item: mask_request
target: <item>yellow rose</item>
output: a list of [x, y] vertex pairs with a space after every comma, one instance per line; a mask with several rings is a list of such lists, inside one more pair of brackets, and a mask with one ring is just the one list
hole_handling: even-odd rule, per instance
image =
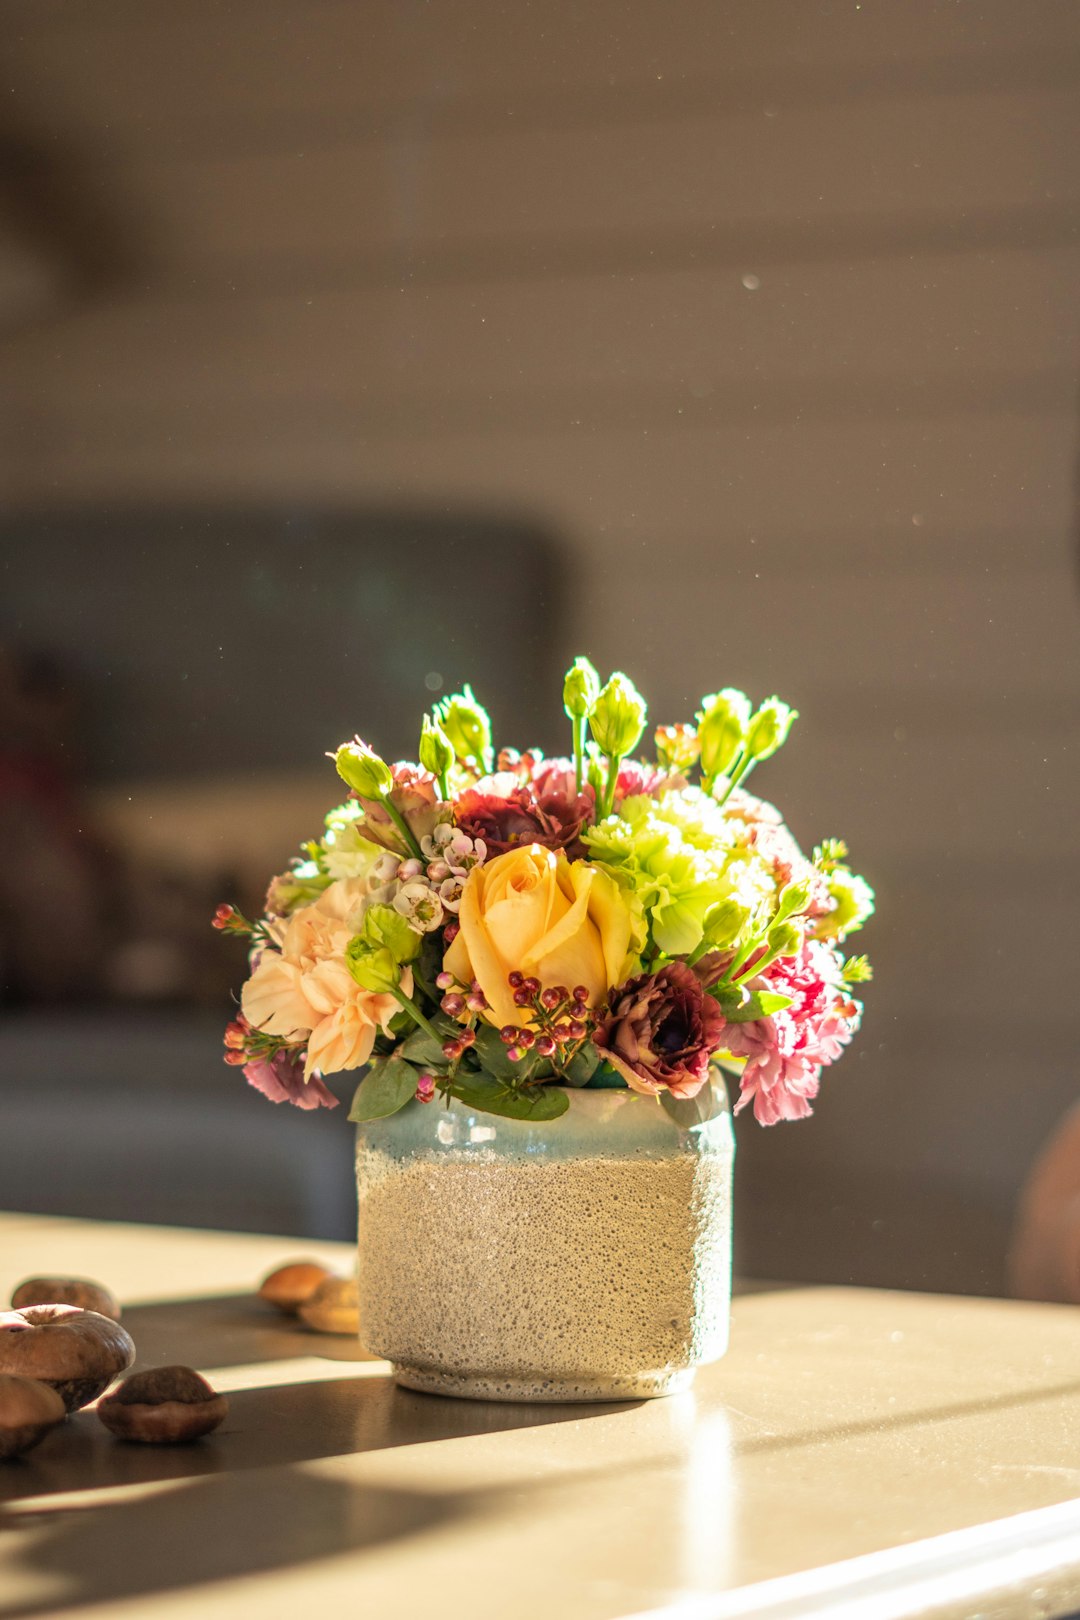
[[489, 1019], [498, 1026], [528, 1022], [527, 1010], [515, 1006], [507, 975], [516, 970], [539, 980], [542, 986], [585, 987], [590, 1006], [604, 1001], [609, 988], [625, 979], [631, 935], [631, 915], [614, 879], [584, 862], [569, 862], [565, 855], [535, 844], [500, 855], [471, 871], [464, 886], [459, 913], [460, 930], [446, 953], [444, 967], [463, 983], [477, 979], [490, 1007]]

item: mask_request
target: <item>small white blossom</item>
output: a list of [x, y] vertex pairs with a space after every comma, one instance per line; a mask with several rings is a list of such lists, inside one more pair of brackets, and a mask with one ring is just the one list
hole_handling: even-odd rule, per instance
[[455, 913], [459, 910], [464, 883], [460, 876], [451, 875], [440, 884], [438, 891], [439, 898], [443, 907], [448, 911]]
[[403, 885], [393, 900], [394, 909], [407, 920], [409, 924], [419, 932], [431, 932], [438, 928], [443, 920], [443, 905], [439, 896], [424, 881], [414, 880]]

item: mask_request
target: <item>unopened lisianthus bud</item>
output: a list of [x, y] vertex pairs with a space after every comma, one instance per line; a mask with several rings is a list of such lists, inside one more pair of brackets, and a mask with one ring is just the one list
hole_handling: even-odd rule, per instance
[[565, 712], [570, 719], [582, 719], [587, 717], [600, 692], [600, 681], [596, 669], [586, 657], [578, 656], [565, 676], [563, 694]]
[[419, 764], [438, 780], [454, 765], [455, 753], [450, 741], [440, 724], [426, 715], [423, 719], [422, 732], [419, 747]]
[[730, 898], [713, 906], [706, 914], [702, 936], [710, 948], [717, 949], [730, 945], [736, 940], [749, 918], [749, 908]]
[[810, 902], [813, 886], [812, 881], [808, 876], [795, 882], [789, 883], [781, 892], [778, 899], [777, 909], [773, 919], [774, 925], [805, 912]]
[[658, 762], [662, 768], [669, 770], [686, 771], [696, 763], [700, 754], [700, 744], [696, 729], [689, 725], [680, 723], [675, 725], [658, 727], [655, 733], [655, 742]]
[[389, 766], [367, 745], [358, 737], [351, 742], [341, 745], [334, 755], [337, 771], [350, 788], [363, 798], [378, 800], [385, 797], [392, 790], [394, 779]]
[[352, 977], [361, 988], [377, 994], [391, 993], [398, 988], [401, 978], [401, 968], [389, 949], [385, 947], [371, 948], [362, 937], [356, 936], [346, 949], [346, 963]]
[[746, 738], [746, 749], [752, 759], [761, 760], [770, 757], [785, 742], [793, 722], [799, 713], [774, 696], [764, 702], [751, 719]]
[[589, 712], [589, 725], [593, 738], [601, 752], [611, 758], [622, 758], [635, 748], [643, 732], [647, 711], [646, 703], [630, 679], [620, 672], [615, 672], [599, 693]]
[[742, 691], [730, 688], [704, 697], [697, 715], [702, 774], [707, 782], [729, 771], [743, 750], [751, 714], [750, 701]]
[[491, 750], [491, 725], [487, 712], [477, 701], [470, 686], [466, 685], [461, 693], [449, 696], [436, 706], [434, 714], [457, 759], [464, 761], [471, 759], [490, 768]]
[[773, 957], [789, 957], [797, 955], [802, 943], [802, 932], [796, 924], [788, 920], [773, 926], [768, 932], [767, 939], [769, 954]]

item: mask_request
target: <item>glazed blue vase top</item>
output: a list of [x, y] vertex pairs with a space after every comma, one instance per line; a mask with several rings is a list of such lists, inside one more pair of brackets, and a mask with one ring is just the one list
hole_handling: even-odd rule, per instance
[[623, 1090], [569, 1090], [569, 1110], [556, 1120], [536, 1124], [477, 1112], [457, 1102], [412, 1103], [391, 1117], [358, 1127], [360, 1334], [369, 1353], [390, 1359], [400, 1385], [431, 1392], [488, 1399], [562, 1401], [637, 1399], [686, 1389], [698, 1364], [718, 1359], [726, 1349], [730, 1308], [733, 1135], [726, 1091], [719, 1080], [689, 1102], [660, 1101]]

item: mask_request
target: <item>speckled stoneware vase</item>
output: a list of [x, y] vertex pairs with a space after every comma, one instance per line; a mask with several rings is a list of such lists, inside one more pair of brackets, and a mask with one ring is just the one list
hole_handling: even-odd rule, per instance
[[721, 1084], [677, 1108], [678, 1120], [655, 1100], [622, 1090], [570, 1090], [570, 1109], [555, 1121], [536, 1125], [479, 1113], [458, 1103], [410, 1104], [391, 1117], [358, 1127], [360, 1337], [369, 1353], [391, 1360], [398, 1384], [421, 1391], [492, 1400], [567, 1402], [636, 1399], [678, 1392], [690, 1384], [697, 1365], [719, 1359], [727, 1347], [730, 1296], [733, 1135], [726, 1092]]

